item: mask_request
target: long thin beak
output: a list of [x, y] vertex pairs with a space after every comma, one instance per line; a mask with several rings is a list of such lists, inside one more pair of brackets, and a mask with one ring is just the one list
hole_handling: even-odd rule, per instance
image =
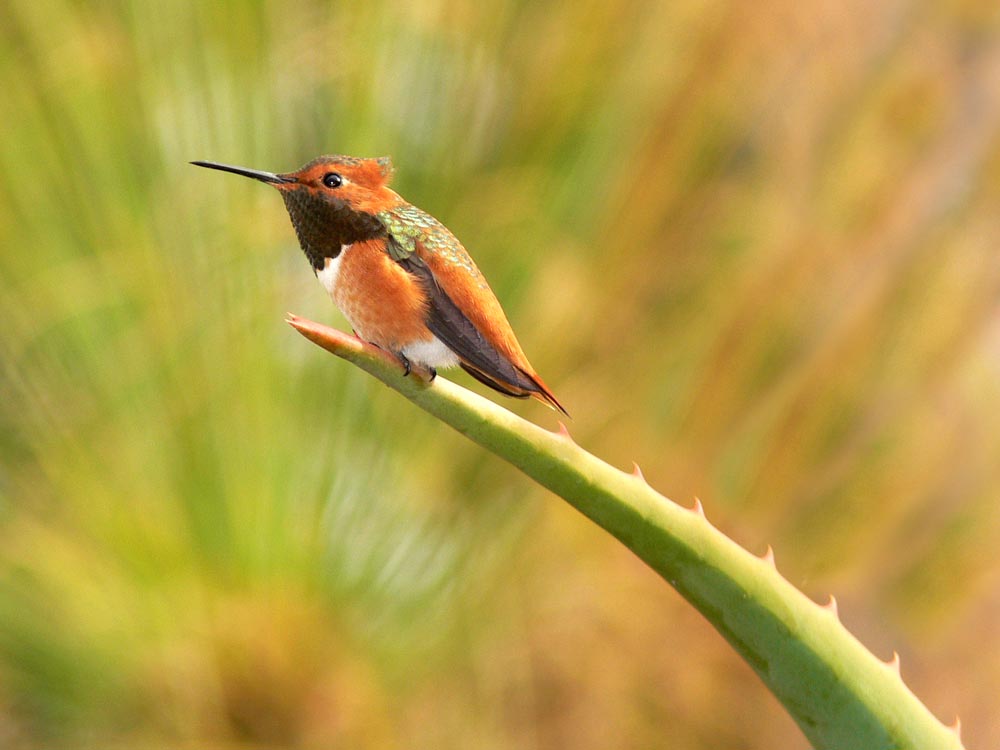
[[192, 161], [191, 164], [198, 166], [232, 173], [252, 178], [266, 183], [275, 184], [285, 184], [297, 182], [296, 178], [264, 171], [257, 170], [207, 161]]

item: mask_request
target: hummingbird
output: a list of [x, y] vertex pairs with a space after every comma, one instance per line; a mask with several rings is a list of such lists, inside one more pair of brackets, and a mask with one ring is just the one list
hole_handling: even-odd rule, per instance
[[341, 155], [323, 155], [290, 173], [275, 173], [207, 161], [192, 161], [194, 165], [245, 176], [271, 185], [281, 193], [300, 245], [316, 276], [359, 337], [393, 354], [401, 362], [406, 376], [414, 369], [432, 381], [439, 368], [459, 366], [480, 382], [505, 395], [520, 398], [533, 397], [568, 416], [562, 405], [529, 363], [496, 296], [460, 241], [442, 223], [407, 201], [388, 186], [394, 171], [389, 157], [363, 158]]

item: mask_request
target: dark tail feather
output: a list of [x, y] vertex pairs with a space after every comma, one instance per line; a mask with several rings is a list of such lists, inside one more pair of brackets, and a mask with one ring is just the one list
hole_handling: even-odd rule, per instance
[[495, 390], [505, 395], [516, 398], [528, 398], [532, 393], [518, 390], [512, 390], [511, 387], [502, 384], [466, 362], [462, 361], [460, 365], [463, 369], [478, 381]]
[[473, 377], [485, 385], [505, 395], [517, 398], [524, 398], [533, 397], [570, 418], [570, 415], [538, 376], [521, 371], [527, 380], [531, 383], [531, 387], [523, 387], [499, 382], [467, 362], [461, 361], [460, 366]]
[[571, 418], [567, 410], [561, 404], [552, 392], [536, 373], [534, 374], [524, 373], [534, 384], [538, 390], [530, 394], [538, 400], [552, 408], [559, 411], [568, 418]]

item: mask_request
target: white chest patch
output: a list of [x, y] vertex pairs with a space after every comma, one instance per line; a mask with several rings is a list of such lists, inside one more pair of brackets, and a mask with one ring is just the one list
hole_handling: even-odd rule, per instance
[[324, 268], [317, 272], [317, 276], [320, 281], [329, 294], [332, 296], [336, 287], [341, 263], [347, 251], [350, 249], [351, 245], [342, 245], [340, 254], [335, 258], [326, 258]]

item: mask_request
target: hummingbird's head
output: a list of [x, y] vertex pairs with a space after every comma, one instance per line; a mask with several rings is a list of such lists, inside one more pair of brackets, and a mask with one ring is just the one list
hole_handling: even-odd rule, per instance
[[375, 216], [379, 210], [402, 199], [387, 186], [393, 171], [389, 157], [370, 159], [339, 155], [325, 155], [312, 160], [297, 171], [278, 174], [211, 162], [195, 161], [194, 165], [240, 174], [272, 185], [281, 193], [302, 248], [315, 269], [323, 269], [326, 258], [336, 258], [343, 246], [384, 235], [385, 229]]

